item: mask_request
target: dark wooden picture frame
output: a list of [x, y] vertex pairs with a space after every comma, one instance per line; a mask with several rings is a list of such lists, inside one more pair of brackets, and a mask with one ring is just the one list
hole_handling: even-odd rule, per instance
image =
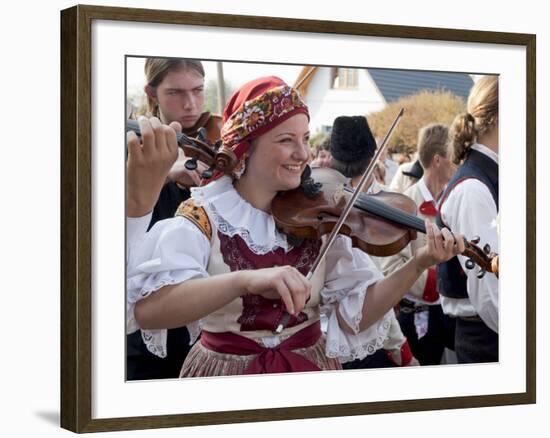
[[[76, 6], [61, 12], [61, 290], [61, 426], [75, 432], [87, 432], [281, 420], [474, 407], [536, 403], [536, 323], [535, 314], [536, 242], [535, 238], [536, 220], [536, 100], [535, 35], [355, 23], [303, 20], [280, 18], [86, 6]], [[92, 24], [93, 20], [103, 20], [273, 30], [328, 34], [453, 41], [523, 46], [526, 50], [526, 122], [526, 186], [526, 313], [526, 391], [522, 393], [328, 405], [189, 414], [92, 419], [92, 255], [92, 159], [91, 155], [92, 115], [91, 73], [92, 69]]]

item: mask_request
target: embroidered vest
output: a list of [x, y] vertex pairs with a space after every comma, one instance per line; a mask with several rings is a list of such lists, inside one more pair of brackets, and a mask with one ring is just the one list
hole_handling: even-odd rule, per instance
[[[493, 160], [484, 154], [475, 150], [471, 150], [467, 159], [457, 171], [447, 186], [443, 194], [439, 203], [439, 213], [436, 222], [440, 228], [446, 226], [443, 222], [441, 216], [441, 209], [448, 196], [457, 184], [467, 179], [474, 178], [480, 181], [487, 186], [492, 196], [498, 210], [499, 205], [498, 200], [498, 164]], [[456, 256], [450, 260], [437, 266], [437, 289], [440, 294], [446, 297], [453, 298], [468, 298], [467, 289], [467, 278]]]
[[[210, 275], [217, 275], [245, 269], [259, 269], [278, 266], [291, 265], [306, 275], [318, 254], [322, 242], [307, 239], [298, 247], [294, 248], [287, 253], [281, 248], [263, 255], [253, 253], [242, 238], [236, 235], [232, 237], [224, 235], [213, 227], [210, 255], [207, 270]], [[202, 329], [212, 332], [233, 332], [256, 341], [274, 336], [273, 331], [277, 326], [283, 314], [283, 308], [281, 299], [269, 299], [256, 295], [248, 294], [240, 297], [202, 319]], [[325, 266], [324, 261], [319, 267], [311, 281], [313, 285], [310, 299], [305, 308], [300, 314], [292, 317], [281, 337], [286, 338], [307, 326], [319, 320], [319, 314], [320, 292], [324, 286]]]

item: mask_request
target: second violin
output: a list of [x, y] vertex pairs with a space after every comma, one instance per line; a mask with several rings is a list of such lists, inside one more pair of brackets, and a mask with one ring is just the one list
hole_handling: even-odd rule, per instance
[[[186, 162], [186, 166], [189, 170], [193, 170], [197, 167], [196, 162], [200, 161], [209, 166], [209, 169], [202, 173], [202, 177], [206, 179], [211, 178], [214, 171], [217, 170], [229, 175], [236, 165], [238, 160], [234, 153], [230, 150], [223, 147], [220, 141], [210, 144], [206, 136], [207, 133], [202, 128], [198, 130], [196, 139], [183, 133], [176, 133], [178, 144], [182, 149], [186, 157], [192, 158]], [[128, 119], [126, 122], [126, 131], [134, 131], [139, 137], [141, 134], [138, 121]]]

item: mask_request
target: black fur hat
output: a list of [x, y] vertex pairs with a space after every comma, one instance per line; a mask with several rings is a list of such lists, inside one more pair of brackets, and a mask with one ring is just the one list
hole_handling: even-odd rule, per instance
[[368, 125], [366, 117], [362, 116], [339, 116], [334, 121], [331, 135], [330, 146], [330, 151], [333, 158], [344, 163], [352, 163], [369, 159], [374, 155], [377, 145], [374, 137]]

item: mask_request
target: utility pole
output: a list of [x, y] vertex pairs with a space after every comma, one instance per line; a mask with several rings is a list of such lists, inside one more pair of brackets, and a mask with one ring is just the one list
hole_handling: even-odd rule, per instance
[[225, 104], [226, 99], [225, 98], [225, 86], [223, 68], [223, 63], [219, 61], [216, 62], [217, 69], [217, 73], [218, 85], [217, 89], [218, 93], [218, 102], [219, 114], [222, 115]]

